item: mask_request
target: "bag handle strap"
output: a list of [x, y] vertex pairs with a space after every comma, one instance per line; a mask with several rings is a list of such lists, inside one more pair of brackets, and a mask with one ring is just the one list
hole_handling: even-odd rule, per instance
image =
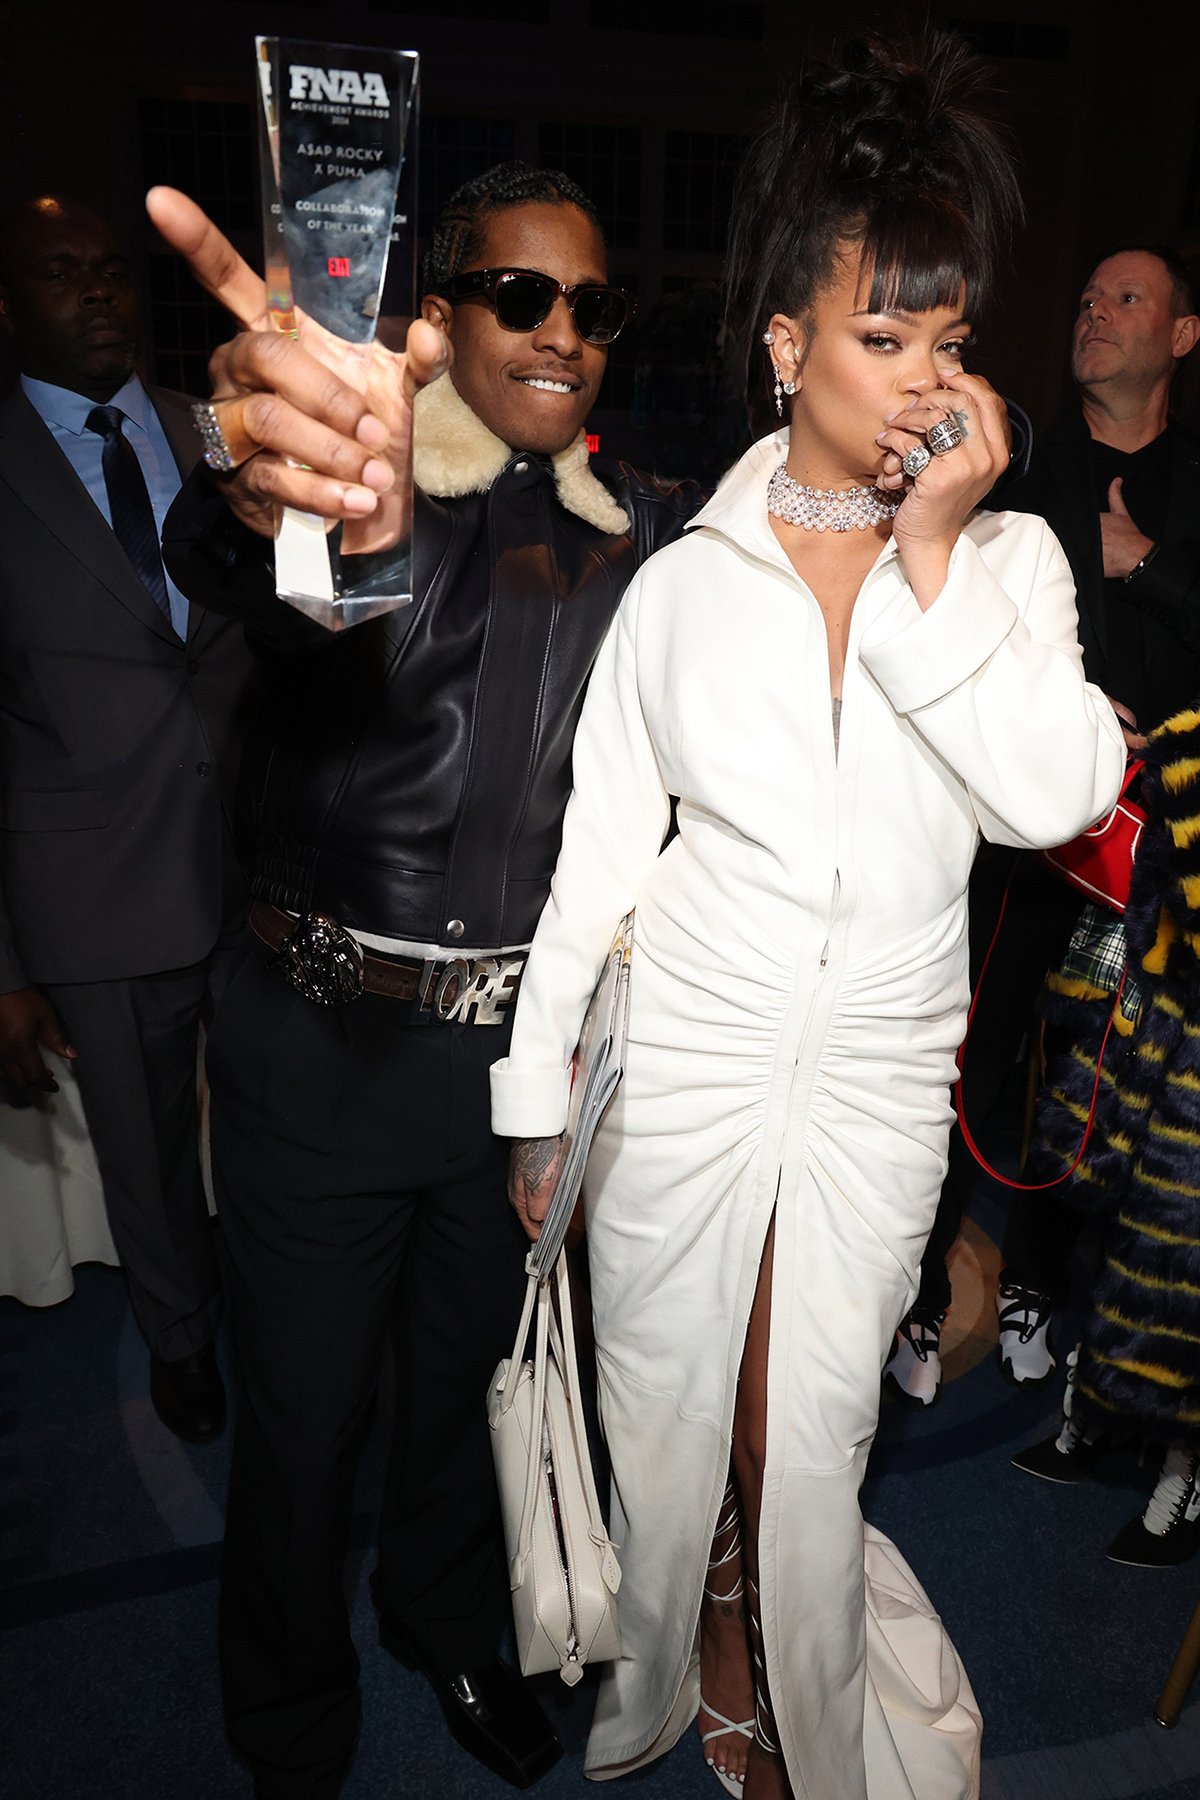
[[1146, 762], [1144, 758], [1131, 758], [1128, 763], [1119, 798], [1127, 798], [1130, 790], [1143, 773], [1146, 767]]
[[[548, 1359], [552, 1355], [561, 1376], [573, 1446], [584, 1480], [589, 1536], [600, 1552], [600, 1573], [611, 1593], [617, 1593], [622, 1575], [603, 1520], [594, 1480], [590, 1478], [590, 1454], [583, 1415], [566, 1253], [561, 1250], [550, 1270], [541, 1278], [530, 1275], [516, 1342], [500, 1404], [503, 1410], [510, 1408], [525, 1360], [524, 1354], [529, 1327], [536, 1306], [536, 1322], [528, 1463], [516, 1549], [509, 1567], [514, 1586], [521, 1580], [531, 1550], [538, 1483], [543, 1472]], [[556, 1289], [562, 1325], [554, 1316], [553, 1296]]]
[[547, 1283], [547, 1289], [553, 1279], [558, 1293], [559, 1320], [555, 1320], [552, 1307], [549, 1321], [550, 1349], [561, 1375], [577, 1464], [585, 1475], [584, 1484], [591, 1541], [602, 1552], [600, 1565], [603, 1580], [614, 1595], [620, 1586], [621, 1572], [604, 1523], [595, 1482], [591, 1475], [590, 1448], [588, 1444], [580, 1388], [567, 1254], [561, 1250]]
[[531, 1276], [527, 1282], [525, 1297], [513, 1349], [508, 1364], [508, 1370], [500, 1397], [498, 1410], [506, 1415], [513, 1405], [518, 1384], [517, 1378], [524, 1362], [530, 1324], [538, 1294], [538, 1281], [536, 1276]]
[[[538, 1480], [542, 1472], [550, 1307], [549, 1284], [530, 1276], [522, 1319], [527, 1332], [531, 1310], [535, 1304], [537, 1312], [533, 1366], [533, 1391], [527, 1471], [516, 1552], [511, 1562], [510, 1571], [514, 1586], [521, 1579], [532, 1544], [533, 1522]], [[515, 1391], [518, 1376], [523, 1365], [524, 1338], [519, 1335], [516, 1350], [509, 1367], [509, 1378]]]

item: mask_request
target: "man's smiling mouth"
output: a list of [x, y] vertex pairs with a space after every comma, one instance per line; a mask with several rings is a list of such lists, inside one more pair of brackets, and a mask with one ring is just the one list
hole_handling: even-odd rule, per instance
[[573, 395], [580, 391], [584, 385], [582, 379], [574, 372], [561, 366], [543, 365], [539, 368], [523, 371], [510, 371], [512, 378], [522, 385], [537, 391], [566, 395]]

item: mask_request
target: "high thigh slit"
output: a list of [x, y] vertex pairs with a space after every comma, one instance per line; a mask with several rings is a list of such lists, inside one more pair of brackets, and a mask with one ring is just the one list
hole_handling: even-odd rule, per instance
[[[763, 1498], [758, 1544], [766, 1680], [789, 1777], [798, 1800], [963, 1800], [977, 1791], [979, 1720], [966, 1674], [924, 1593], [888, 1540], [864, 1531], [856, 1499], [877, 1417], [879, 1373], [895, 1324], [910, 1302], [915, 1279], [816, 1165], [798, 1195], [784, 1168], [761, 1154], [768, 1109], [746, 1104], [744, 1045], [720, 1079], [703, 1085], [707, 1121], [697, 1119], [700, 1070], [695, 1054], [680, 1046], [681, 1066], [664, 1081], [662, 1032], [649, 1063], [636, 1052], [645, 1010], [658, 995], [658, 978], [641, 959], [626, 1082], [601, 1132], [588, 1172], [588, 1225], [601, 1412], [613, 1467], [611, 1527], [622, 1561], [622, 1659], [604, 1671], [585, 1767], [594, 1779], [619, 1775], [667, 1750], [693, 1720], [699, 1704], [697, 1632], [707, 1559], [726, 1481], [743, 1348], [770, 1223], [775, 1222]], [[808, 1249], [796, 1271], [796, 1204], [809, 1210]], [[941, 1161], [929, 1159], [927, 1204], [935, 1204]], [[812, 1417], [798, 1433], [797, 1410]]]
[[774, 1219], [772, 1215], [763, 1249], [739, 1371], [735, 1407], [732, 1459], [745, 1533], [743, 1553], [747, 1594], [748, 1643], [755, 1700], [753, 1742], [759, 1750], [778, 1758], [779, 1740], [766, 1674], [761, 1615], [758, 1544], [765, 1459], [771, 1292], [773, 1272]]

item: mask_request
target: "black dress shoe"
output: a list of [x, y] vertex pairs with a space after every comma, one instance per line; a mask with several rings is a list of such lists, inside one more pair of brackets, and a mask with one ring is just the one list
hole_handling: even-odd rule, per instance
[[167, 1360], [151, 1355], [150, 1398], [160, 1419], [174, 1434], [189, 1442], [202, 1443], [218, 1438], [226, 1423], [226, 1396], [212, 1344], [180, 1359]]
[[562, 1746], [522, 1677], [498, 1658], [486, 1667], [449, 1676], [428, 1676], [450, 1730], [460, 1746], [491, 1771], [518, 1788], [528, 1788], [550, 1770], [563, 1754]]

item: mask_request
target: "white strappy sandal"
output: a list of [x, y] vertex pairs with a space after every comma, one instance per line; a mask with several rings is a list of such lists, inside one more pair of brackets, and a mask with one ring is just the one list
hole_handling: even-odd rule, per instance
[[[738, 1778], [718, 1768], [714, 1758], [707, 1750], [711, 1740], [734, 1734], [752, 1741], [755, 1734], [756, 1717], [740, 1722], [731, 1720], [707, 1703], [701, 1694], [699, 1709], [720, 1722], [715, 1729], [701, 1735], [701, 1742], [708, 1765], [727, 1793], [739, 1797], [743, 1794], [744, 1777]], [[724, 1553], [708, 1563], [708, 1577], [741, 1555], [740, 1518], [734, 1486], [731, 1479], [726, 1487], [714, 1532], [714, 1542], [727, 1533], [731, 1534], [729, 1543]], [[727, 1604], [741, 1597], [744, 1590], [742, 1577], [739, 1573], [732, 1589], [726, 1593], [715, 1592], [706, 1582], [703, 1592], [706, 1598], [719, 1604]]]
[[699, 1708], [711, 1717], [721, 1721], [717, 1728], [701, 1735], [701, 1742], [708, 1764], [726, 1792], [734, 1796], [741, 1796], [743, 1792], [743, 1780], [728, 1774], [717, 1767], [707, 1748], [711, 1740], [732, 1734], [741, 1735], [749, 1741], [753, 1741], [755, 1730], [755, 1718], [740, 1722], [732, 1721], [708, 1704], [701, 1695]]

